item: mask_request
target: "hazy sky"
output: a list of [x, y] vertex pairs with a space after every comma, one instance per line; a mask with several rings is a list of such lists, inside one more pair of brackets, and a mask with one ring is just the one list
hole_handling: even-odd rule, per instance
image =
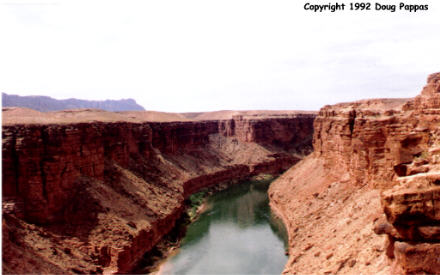
[[[93, 100], [132, 98], [149, 110], [168, 111], [204, 111], [226, 109], [291, 109], [316, 110], [324, 105], [364, 98], [389, 97], [411, 97], [417, 95], [425, 83], [427, 75], [440, 70], [440, 0], [419, 0], [411, 2], [429, 5], [429, 11], [413, 13], [398, 11], [394, 13], [382, 11], [357, 12], [315, 13], [302, 9], [307, 0], [271, 1], [210, 0], [194, 1], [136, 0], [112, 1], [36, 1], [0, 0], [0, 91], [12, 94], [29, 95], [47, 95], [60, 99], [73, 97]], [[325, 4], [329, 1], [316, 0], [311, 2]], [[386, 0], [387, 4], [402, 2]]]

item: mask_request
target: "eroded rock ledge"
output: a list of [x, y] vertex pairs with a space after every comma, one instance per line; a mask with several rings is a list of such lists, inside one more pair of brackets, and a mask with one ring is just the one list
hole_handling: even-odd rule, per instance
[[[281, 114], [277, 116], [235, 116], [231, 119], [202, 121], [148, 122], [142, 112], [117, 114], [91, 110], [69, 111], [46, 114], [40, 119], [37, 111], [20, 121], [20, 117], [29, 110], [7, 109], [3, 112], [4, 122], [2, 134], [3, 152], [3, 273], [60, 273], [129, 272], [146, 251], [150, 249], [170, 230], [181, 213], [184, 197], [204, 187], [226, 181], [236, 181], [261, 173], [280, 173], [295, 163], [311, 150], [314, 113]], [[20, 114], [13, 119], [8, 119], [8, 112]]]
[[381, 196], [382, 205], [386, 216], [386, 220], [382, 219], [376, 222], [375, 232], [379, 234], [387, 234], [387, 255], [393, 262], [393, 271], [405, 274], [436, 274], [440, 272], [440, 260], [438, 256], [440, 251], [440, 240], [439, 236], [440, 230], [440, 74], [433, 74], [428, 77], [428, 83], [424, 88], [421, 94], [412, 101], [405, 105], [405, 111], [410, 113], [416, 127], [403, 145], [406, 155], [404, 160], [394, 166], [397, 175], [394, 179], [395, 185], [390, 189], [383, 192]]
[[[332, 273], [345, 274], [364, 273], [368, 274], [409, 273], [440, 273], [438, 258], [438, 217], [439, 202], [438, 191], [440, 167], [440, 73], [428, 76], [428, 82], [420, 95], [412, 99], [381, 99], [367, 100], [322, 107], [314, 124], [314, 153], [289, 170], [273, 183], [269, 191], [272, 205], [284, 220], [289, 232], [289, 249], [290, 257], [285, 269], [285, 273]], [[388, 237], [374, 234], [373, 229], [378, 233], [387, 233]]]

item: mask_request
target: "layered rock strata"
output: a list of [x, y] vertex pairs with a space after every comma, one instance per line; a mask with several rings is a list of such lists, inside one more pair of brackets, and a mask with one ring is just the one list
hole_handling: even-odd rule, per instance
[[440, 240], [439, 236], [440, 228], [440, 74], [434, 74], [428, 77], [428, 83], [424, 88], [421, 94], [405, 106], [405, 111], [409, 112], [415, 127], [412, 142], [404, 144], [405, 152], [412, 152], [412, 158], [408, 157], [400, 163], [394, 179], [396, 183], [394, 187], [382, 193], [381, 200], [386, 218], [376, 222], [375, 232], [379, 234], [387, 234], [388, 238], [386, 250], [388, 256], [392, 261], [394, 272], [406, 274], [435, 274], [440, 272], [440, 260], [438, 256], [440, 251]]
[[[420, 95], [413, 99], [383, 99], [367, 100], [322, 107], [314, 124], [314, 153], [288, 171], [272, 185], [270, 191], [271, 203], [286, 223], [289, 233], [289, 248], [290, 258], [284, 270], [288, 273], [395, 273], [439, 273], [440, 267], [436, 262], [437, 240], [437, 190], [440, 154], [439, 146], [440, 120], [439, 90], [440, 74], [432, 74]], [[374, 234], [373, 229], [380, 233], [388, 233], [387, 237]], [[320, 172], [309, 176], [312, 170]]]
[[[142, 113], [119, 116], [119, 120], [113, 121], [115, 115], [98, 112], [100, 119], [93, 120], [94, 112], [88, 109], [86, 119], [73, 117], [68, 121], [59, 118], [65, 117], [64, 113], [46, 114], [42, 115], [47, 123], [37, 123], [38, 117], [33, 116], [32, 120], [8, 119], [8, 111], [18, 112], [10, 109], [3, 113], [3, 138], [3, 272], [8, 273], [26, 273], [38, 271], [44, 273], [59, 273], [130, 272], [139, 259], [173, 228], [175, 222], [182, 212], [184, 198], [201, 188], [227, 181], [241, 180], [260, 173], [280, 173], [295, 163], [311, 149], [314, 114], [296, 114], [277, 117], [237, 117], [227, 120], [197, 121], [151, 122], [142, 119]], [[137, 114], [140, 118], [130, 117]]]

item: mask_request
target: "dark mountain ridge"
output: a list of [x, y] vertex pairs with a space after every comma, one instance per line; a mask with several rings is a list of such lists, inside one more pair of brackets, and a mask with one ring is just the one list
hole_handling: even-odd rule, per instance
[[69, 99], [59, 100], [46, 96], [28, 96], [10, 95], [2, 92], [2, 107], [25, 107], [43, 112], [64, 110], [68, 109], [87, 108], [100, 109], [108, 111], [141, 111], [146, 110], [140, 105], [133, 99], [109, 100], [100, 101], [86, 100], [71, 98]]

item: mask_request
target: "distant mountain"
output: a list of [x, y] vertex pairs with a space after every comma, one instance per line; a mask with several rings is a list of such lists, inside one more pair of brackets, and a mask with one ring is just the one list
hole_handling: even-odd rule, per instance
[[51, 111], [56, 111], [68, 109], [87, 108], [100, 109], [108, 111], [141, 111], [146, 110], [141, 105], [137, 104], [135, 100], [131, 99], [97, 101], [83, 100], [71, 98], [71, 99], [58, 100], [47, 96], [27, 96], [9, 95], [5, 93], [2, 93], [2, 103], [3, 107], [25, 107], [44, 112]]

